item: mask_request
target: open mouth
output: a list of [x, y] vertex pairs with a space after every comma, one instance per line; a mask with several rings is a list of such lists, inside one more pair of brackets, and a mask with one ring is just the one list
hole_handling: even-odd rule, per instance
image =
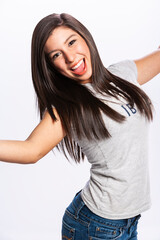
[[75, 66], [71, 68], [71, 71], [76, 75], [83, 75], [86, 71], [87, 70], [85, 60], [84, 58], [80, 60]]

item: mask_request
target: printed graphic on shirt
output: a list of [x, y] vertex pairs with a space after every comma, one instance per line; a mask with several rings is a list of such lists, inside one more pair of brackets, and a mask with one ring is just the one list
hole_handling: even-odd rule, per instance
[[120, 106], [127, 112], [128, 116], [131, 116], [131, 114], [134, 114], [138, 111], [136, 109], [129, 104], [125, 104]]

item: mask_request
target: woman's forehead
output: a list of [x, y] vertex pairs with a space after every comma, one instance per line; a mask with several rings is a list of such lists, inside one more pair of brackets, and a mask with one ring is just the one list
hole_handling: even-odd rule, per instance
[[45, 50], [46, 52], [50, 51], [50, 46], [57, 48], [57, 47], [62, 45], [66, 43], [68, 39], [69, 39], [73, 36], [80, 36], [79, 34], [70, 28], [65, 26], [60, 26], [54, 29], [49, 37], [46, 42], [45, 46]]
[[78, 33], [72, 29], [66, 26], [61, 26], [57, 27], [52, 31], [51, 36], [55, 38], [62, 37], [64, 37], [68, 35], [69, 34], [77, 34], [78, 36]]

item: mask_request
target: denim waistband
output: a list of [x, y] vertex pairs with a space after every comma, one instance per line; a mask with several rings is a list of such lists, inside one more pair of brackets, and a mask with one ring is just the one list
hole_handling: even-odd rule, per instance
[[75, 218], [79, 218], [80, 216], [84, 216], [82, 217], [86, 219], [85, 220], [89, 222], [91, 219], [95, 221], [97, 221], [103, 224], [110, 224], [115, 225], [121, 227], [127, 227], [131, 226], [134, 222], [140, 218], [141, 216], [140, 214], [134, 217], [127, 219], [120, 219], [114, 220], [116, 219], [110, 219], [104, 218], [99, 216], [94, 213], [86, 206], [81, 197], [81, 191], [79, 191], [75, 196], [72, 202], [67, 209]]

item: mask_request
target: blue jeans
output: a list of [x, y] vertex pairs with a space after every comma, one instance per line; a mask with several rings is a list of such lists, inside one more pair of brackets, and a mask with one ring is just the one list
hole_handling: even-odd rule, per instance
[[138, 219], [142, 216], [140, 215], [136, 216], [132, 218], [119, 220], [112, 220], [100, 217], [89, 210], [87, 206], [84, 203], [79, 193], [77, 193], [72, 202], [67, 208], [63, 217], [62, 230], [62, 240], [112, 240], [137, 240], [137, 229]]

